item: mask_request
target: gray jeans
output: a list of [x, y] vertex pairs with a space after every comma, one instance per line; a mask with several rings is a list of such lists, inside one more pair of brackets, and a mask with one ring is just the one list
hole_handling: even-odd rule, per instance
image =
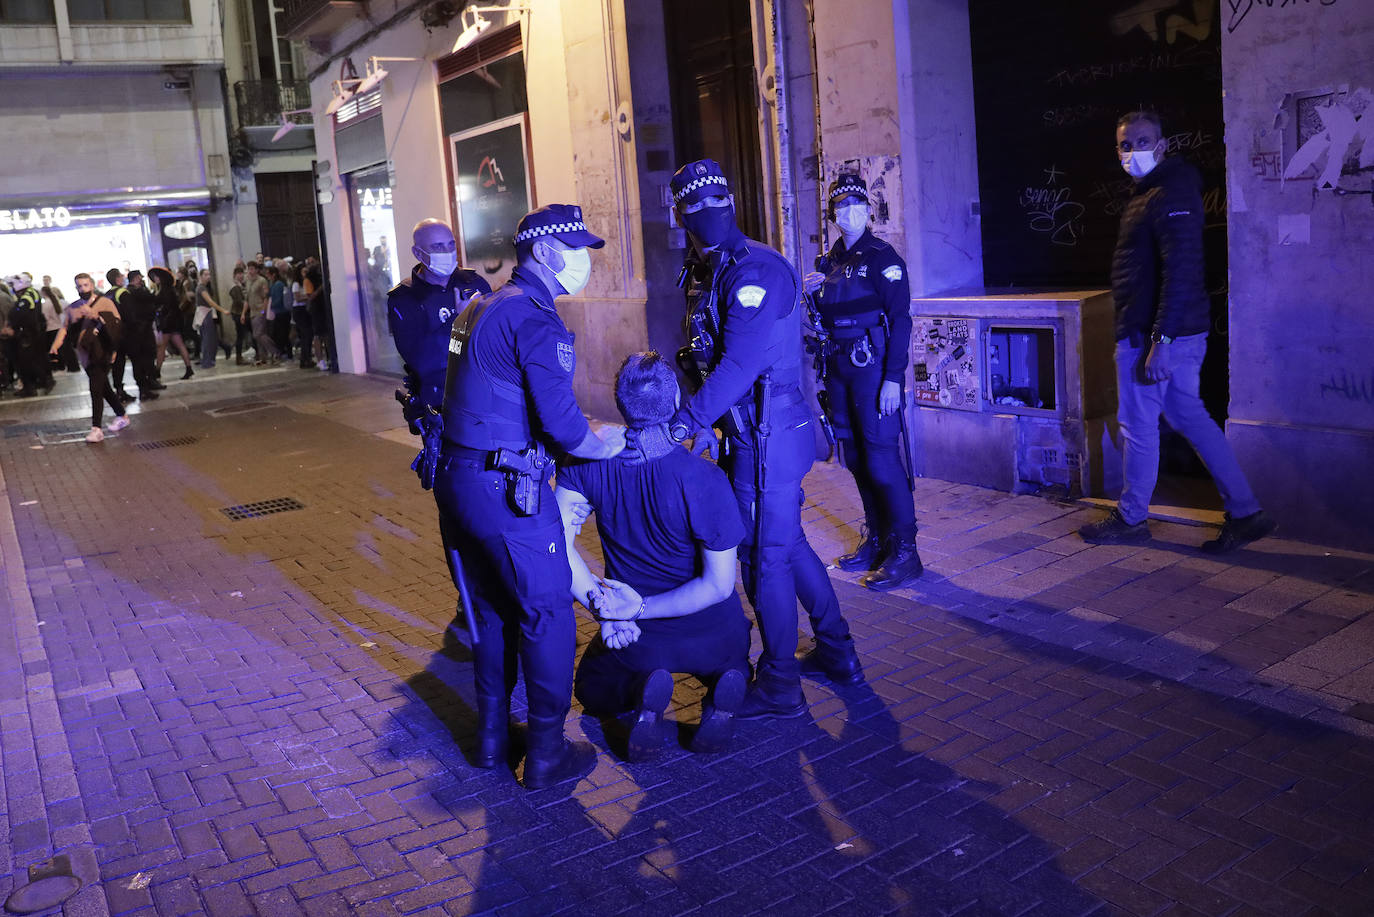
[[268, 324], [265, 313], [257, 312], [252, 315], [251, 324], [256, 351], [256, 359], [261, 362], [270, 359], [276, 360], [279, 356], [279, 352], [272, 340], [268, 328]]
[[1169, 346], [1172, 377], [1156, 384], [1145, 381], [1144, 366], [1150, 346], [1132, 347], [1128, 338], [1117, 342], [1118, 419], [1123, 441], [1124, 482], [1118, 510], [1128, 524], [1139, 524], [1145, 520], [1158, 477], [1160, 435], [1158, 422], [1161, 416], [1190, 443], [1215, 480], [1226, 510], [1234, 517], [1248, 516], [1261, 508], [1220, 427], [1208, 413], [1199, 395], [1200, 370], [1206, 351], [1207, 333], [1177, 338]]

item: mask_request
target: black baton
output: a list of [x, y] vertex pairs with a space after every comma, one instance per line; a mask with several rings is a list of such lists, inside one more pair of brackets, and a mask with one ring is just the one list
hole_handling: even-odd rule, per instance
[[472, 647], [476, 648], [480, 641], [470, 595], [459, 551], [453, 548], [447, 548], [447, 553], [451, 575], [459, 594], [460, 603], [462, 607], [471, 641]]

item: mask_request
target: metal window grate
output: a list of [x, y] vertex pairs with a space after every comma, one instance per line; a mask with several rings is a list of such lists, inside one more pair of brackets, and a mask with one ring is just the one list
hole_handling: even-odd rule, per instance
[[221, 512], [227, 516], [230, 521], [239, 521], [284, 512], [303, 509], [304, 505], [295, 499], [287, 497], [267, 500], [221, 508]]
[[161, 440], [136, 443], [138, 449], [146, 451], [177, 446], [194, 444], [198, 441], [198, 437], [194, 436], [184, 436]]

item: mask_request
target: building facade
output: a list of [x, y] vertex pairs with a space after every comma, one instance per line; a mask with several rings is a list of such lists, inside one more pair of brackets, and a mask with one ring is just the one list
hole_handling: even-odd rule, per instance
[[385, 331], [384, 290], [410, 269], [409, 228], [434, 215], [454, 224], [467, 263], [498, 284], [511, 268], [507, 238], [520, 212], [548, 202], [577, 201], [606, 241], [587, 289], [561, 306], [579, 341], [578, 394], [589, 413], [614, 418], [611, 377], [626, 351], [651, 346], [670, 353], [680, 344], [681, 299], [675, 283], [686, 240], [672, 217], [667, 182], [680, 162], [711, 155], [732, 177], [742, 226], [806, 269], [834, 235], [822, 218], [822, 189], [841, 170], [860, 170], [874, 192], [875, 230], [907, 257], [918, 328], [908, 383], [918, 471], [1000, 487], [1111, 494], [1118, 450], [1107, 304], [1102, 297], [1126, 180], [1110, 147], [1117, 114], [1142, 105], [1162, 112], [1172, 152], [1195, 159], [1205, 180], [1213, 330], [1203, 391], [1267, 505], [1291, 533], [1329, 543], [1374, 547], [1374, 490], [1366, 473], [1374, 457], [1374, 320], [1367, 305], [1374, 213], [1368, 193], [1373, 147], [1362, 124], [1374, 82], [1374, 14], [1365, 3], [1225, 4], [1212, 0], [1073, 0], [1047, 8], [990, 0], [528, 0], [522, 3], [293, 0], [283, 13], [282, 34], [302, 42], [316, 125], [317, 186], [344, 369], [394, 372], [399, 368]]

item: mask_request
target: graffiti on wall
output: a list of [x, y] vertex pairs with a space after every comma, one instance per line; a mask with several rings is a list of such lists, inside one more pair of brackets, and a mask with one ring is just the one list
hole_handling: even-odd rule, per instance
[[1023, 187], [1018, 196], [1018, 203], [1027, 214], [1029, 228], [1033, 231], [1046, 234], [1052, 244], [1063, 246], [1075, 246], [1082, 232], [1081, 219], [1086, 207], [1074, 198], [1072, 186], [1058, 183], [1065, 174], [1053, 164], [1049, 168], [1043, 169], [1044, 177], [1040, 185]]
[[1223, 0], [1228, 11], [1227, 32], [1234, 32], [1249, 16], [1257, 8], [1271, 9], [1276, 7], [1280, 9], [1290, 8], [1298, 9], [1333, 6], [1338, 0]]
[[1118, 36], [1125, 35], [1136, 29], [1141, 29], [1153, 42], [1173, 45], [1180, 34], [1202, 41], [1210, 36], [1213, 24], [1214, 0], [1181, 0], [1171, 7], [1162, 7], [1159, 0], [1142, 0], [1135, 5], [1117, 13], [1110, 20], [1111, 31]]

